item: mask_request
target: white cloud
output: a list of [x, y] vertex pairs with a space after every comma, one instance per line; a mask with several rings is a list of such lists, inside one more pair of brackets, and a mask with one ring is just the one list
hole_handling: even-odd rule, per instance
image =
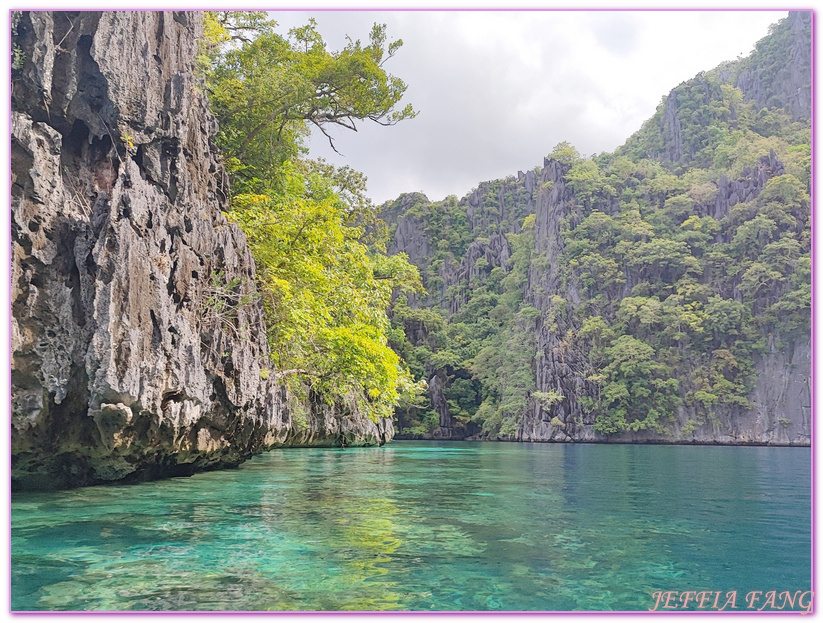
[[767, 34], [768, 25], [785, 16], [787, 12], [747, 11], [593, 11], [414, 11], [307, 11], [273, 13], [284, 29], [304, 23], [312, 15], [332, 50], [345, 45], [344, 35], [365, 39], [373, 22], [387, 23], [390, 37], [404, 39], [404, 45], [385, 67], [408, 84], [406, 98], [420, 113], [418, 117], [389, 128], [362, 125], [357, 133], [335, 132], [337, 146], [346, 158], [333, 154], [324, 137], [312, 137], [312, 153], [365, 172], [371, 196], [379, 202], [396, 197], [401, 192], [422, 190], [433, 200], [450, 194], [463, 195], [479, 182], [536, 166], [558, 141], [569, 140], [584, 154], [614, 150], [652, 114], [663, 96], [679, 83], [722, 62], [750, 53], [755, 42]]

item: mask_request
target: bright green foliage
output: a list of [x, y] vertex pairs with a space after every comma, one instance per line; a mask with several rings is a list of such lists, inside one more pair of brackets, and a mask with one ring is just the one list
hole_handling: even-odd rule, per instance
[[563, 141], [555, 146], [553, 150], [549, 153], [547, 157], [567, 165], [573, 165], [580, 162], [582, 159], [580, 154], [576, 148], [566, 141]]
[[[583, 159], [573, 146], [562, 142], [548, 155], [566, 171], [561, 181], [542, 181], [540, 168], [531, 189], [511, 179], [486, 182], [464, 199], [429, 202], [425, 197], [408, 195], [382, 208], [390, 230], [403, 218], [415, 222], [430, 251], [415, 260], [430, 294], [427, 299], [404, 299], [394, 304], [392, 344], [409, 362], [416, 379], [444, 378], [450, 414], [471, 418], [464, 431], [505, 438], [517, 437], [525, 414], [537, 412], [555, 429], [586, 423], [602, 434], [647, 431], [665, 434], [680, 409], [692, 418], [680, 432], [685, 435], [725, 414], [750, 407], [757, 357], [794, 340], [807, 340], [810, 332], [810, 129], [808, 121], [792, 102], [759, 103], [736, 86], [739, 77], [756, 73], [765, 92], [784, 81], [792, 36], [785, 21], [760, 43], [754, 56], [700, 75], [677, 88], [649, 122], [614, 153]], [[738, 197], [725, 215], [717, 211], [721, 187], [742, 178], [751, 189], [751, 169], [777, 160], [783, 165], [755, 196]], [[487, 245], [504, 231], [510, 252], [506, 262], [477, 258], [470, 275], [456, 278], [470, 248]], [[547, 240], [535, 237], [536, 208], [549, 192], [561, 197], [567, 217], [558, 225], [550, 208]], [[425, 433], [440, 423], [424, 406], [413, 412], [399, 410], [401, 428]], [[568, 366], [550, 388], [536, 389], [536, 371], [550, 359]], [[670, 120], [674, 112], [679, 122], [677, 141]], [[560, 225], [561, 242], [552, 239], [552, 229]], [[576, 383], [560, 386], [570, 376]]]
[[566, 177], [570, 186], [575, 192], [575, 196], [580, 203], [590, 207], [595, 200], [606, 200], [615, 195], [616, 191], [606, 183], [606, 178], [594, 161], [590, 160], [581, 160], [572, 166]]
[[[388, 418], [399, 399], [398, 387], [411, 385], [397, 355], [387, 346], [388, 319], [386, 313], [393, 288], [417, 288], [419, 283], [416, 269], [398, 255], [390, 257], [373, 251], [360, 242], [362, 228], [346, 225], [345, 204], [333, 193], [323, 200], [309, 199], [294, 192], [281, 195], [235, 195], [231, 216], [245, 231], [256, 262], [267, 317], [268, 338], [278, 375], [287, 377], [294, 392], [307, 388], [328, 399], [347, 401], [354, 409], [374, 415]], [[290, 171], [284, 178], [289, 186], [302, 186], [312, 181]]]
[[[334, 126], [356, 130], [358, 121], [367, 120], [384, 125], [391, 125], [416, 115], [411, 105], [396, 109], [406, 87], [403, 81], [387, 73], [382, 65], [402, 46], [402, 41], [388, 42], [385, 25], [374, 24], [367, 45], [350, 38], [344, 50], [329, 52], [312, 19], [305, 27], [291, 29], [287, 38], [274, 31], [274, 22], [262, 20], [257, 13], [243, 14], [219, 12], [208, 21], [212, 39], [225, 39], [235, 32], [249, 33], [239, 44], [217, 48], [212, 55], [213, 62], [206, 75], [212, 108], [220, 124], [218, 141], [227, 157], [236, 184], [253, 184], [255, 179], [276, 180], [279, 174], [279, 167], [299, 154], [302, 141], [310, 126], [318, 128], [332, 141], [327, 128]], [[223, 27], [222, 38], [216, 22]]]
[[[246, 233], [257, 264], [268, 321], [269, 341], [278, 374], [311, 379], [311, 388], [323, 395], [358, 399], [363, 395], [370, 397], [370, 412], [386, 417], [397, 400], [399, 359], [387, 345], [386, 331], [389, 325], [385, 312], [394, 287], [415, 287], [417, 272], [400, 256], [389, 257], [371, 251], [359, 241], [362, 229], [345, 225], [345, 211], [334, 193], [322, 201], [307, 199], [296, 194], [280, 196], [235, 195], [231, 215]], [[303, 185], [307, 180], [292, 172], [287, 178], [289, 184]]]
[[387, 44], [384, 26], [374, 26], [368, 47], [352, 40], [342, 52], [328, 53], [312, 22], [284, 38], [274, 31], [275, 24], [259, 12], [222, 12], [208, 14], [205, 26], [204, 63], [213, 108], [221, 123], [217, 141], [228, 157], [227, 166], [234, 179], [230, 218], [244, 230], [254, 257], [267, 320], [267, 334], [276, 378], [283, 379], [298, 399], [320, 399], [376, 418], [391, 416], [397, 403], [413, 404], [423, 385], [415, 383], [397, 354], [388, 346], [390, 323], [386, 313], [393, 291], [422, 292], [417, 271], [402, 255], [386, 256], [380, 225], [365, 194], [365, 177], [347, 167], [338, 169], [322, 161], [300, 160], [307, 124], [354, 126], [354, 121], [365, 118], [389, 125], [414, 114], [409, 107], [400, 113], [393, 110], [405, 87], [400, 81], [387, 75], [380, 65], [398, 49], [400, 42]]

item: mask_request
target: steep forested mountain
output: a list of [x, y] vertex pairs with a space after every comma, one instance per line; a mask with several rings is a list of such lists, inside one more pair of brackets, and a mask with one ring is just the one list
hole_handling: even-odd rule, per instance
[[427, 399], [396, 410], [401, 436], [451, 438], [809, 444], [810, 427], [810, 208], [811, 14], [795, 11], [771, 29], [749, 57], [706, 71], [673, 89], [642, 128], [613, 153], [584, 158], [563, 142], [534, 170], [481, 184], [460, 200], [453, 196], [434, 203], [420, 193], [404, 194], [381, 209], [394, 240], [389, 251], [406, 253], [420, 271], [427, 294], [399, 294], [393, 302], [391, 343], [418, 379], [428, 381]]

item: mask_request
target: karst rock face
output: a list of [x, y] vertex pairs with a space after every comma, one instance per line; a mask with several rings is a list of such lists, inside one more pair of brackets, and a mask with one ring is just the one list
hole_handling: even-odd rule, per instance
[[[750, 398], [753, 408], [731, 407], [721, 412], [717, 419], [687, 432], [686, 423], [697, 418], [689, 406], [678, 408], [666, 433], [647, 431], [606, 435], [594, 431], [595, 415], [585, 412], [579, 398], [596, 394], [597, 388], [591, 381], [586, 351], [564, 343], [565, 332], [573, 328], [571, 314], [558, 310], [557, 299], [570, 311], [582, 300], [574, 281], [564, 283], [559, 272], [564, 250], [562, 224], [570, 219], [581, 219], [573, 190], [565, 178], [570, 166], [553, 159], [546, 159], [536, 179], [523, 174], [506, 179], [501, 187], [508, 194], [497, 214], [535, 214], [535, 252], [545, 258], [540, 268], [530, 267], [524, 290], [526, 304], [542, 312], [533, 337], [536, 350], [533, 371], [537, 392], [559, 391], [566, 398], [549, 410], [532, 400], [516, 434], [502, 438], [513, 441], [530, 441], [737, 444], [809, 446], [811, 437], [811, 338], [783, 340], [770, 335], [765, 353], [755, 358], [756, 381]], [[447, 316], [457, 313], [465, 303], [479, 257], [485, 258], [484, 271], [496, 267], [505, 271], [512, 251], [502, 233], [469, 245], [460, 261], [441, 267], [442, 287], [430, 292], [429, 304], [441, 307]], [[734, 181], [722, 176], [713, 183], [712, 200], [698, 208], [701, 215], [722, 219], [734, 205], [754, 200], [770, 180], [785, 173], [784, 166], [772, 151]], [[440, 426], [425, 438], [483, 438], [452, 421], [444, 394], [445, 374], [429, 370], [429, 395], [431, 407], [440, 416]], [[421, 266], [426, 259], [419, 255], [417, 239], [407, 233], [413, 230], [425, 235], [425, 223], [401, 210], [400, 217], [387, 216], [398, 221], [392, 251], [405, 252]], [[474, 199], [485, 191], [486, 184], [460, 201], [471, 215]], [[630, 296], [633, 283], [627, 281], [620, 296]], [[413, 338], [417, 344], [426, 341], [425, 332]], [[620, 209], [616, 200], [611, 207], [613, 216]], [[553, 318], [553, 323], [543, 322], [543, 318]]]
[[157, 478], [237, 465], [257, 452], [280, 445], [366, 445], [382, 443], [393, 437], [391, 422], [373, 423], [364, 416], [321, 405], [308, 405], [298, 424], [291, 415], [291, 400], [268, 361], [264, 321], [255, 290], [255, 267], [241, 231], [225, 218], [227, 183], [212, 137], [217, 129], [194, 69], [201, 18], [196, 12], [15, 12], [12, 17], [13, 43], [11, 142], [12, 197], [11, 444], [14, 488], [49, 488]]
[[[667, 415], [665, 429], [606, 434], [595, 431], [596, 414], [583, 405], [600, 394], [586, 349], [566, 335], [576, 335], [581, 326], [572, 313], [584, 300], [578, 280], [564, 278], [562, 267], [566, 251], [563, 228], [578, 226], [584, 216], [581, 208], [585, 203], [567, 177], [571, 165], [555, 158], [545, 158], [542, 167], [500, 180], [482, 183], [464, 198], [431, 202], [420, 193], [409, 193], [384, 206], [383, 217], [395, 229], [390, 252], [404, 252], [427, 278], [428, 298], [408, 297], [409, 307], [438, 308], [446, 322], [465, 322], [459, 315], [481, 283], [477, 275], [510, 271], [514, 249], [507, 234], [517, 233], [527, 214], [534, 217], [534, 253], [539, 261], [530, 264], [523, 288], [523, 302], [536, 317], [534, 329], [520, 347], [535, 350], [530, 368], [536, 392], [561, 394], [562, 400], [548, 407], [529, 396], [515, 432], [498, 435], [480, 433], [475, 423], [461, 424], [454, 418], [447, 399], [449, 375], [428, 360], [425, 371], [429, 387], [428, 406], [438, 417], [438, 426], [426, 433], [410, 432], [400, 412], [400, 437], [494, 439], [523, 441], [811, 445], [811, 335], [781, 335], [771, 332], [763, 336], [765, 346], [753, 358], [753, 382], [747, 405], [731, 404], [719, 406], [713, 419], [700, 418], [695, 405], [683, 404]], [[809, 121], [811, 98], [811, 12], [793, 12], [758, 45], [759, 52], [742, 61], [725, 64], [716, 70], [720, 78], [709, 81], [703, 73], [673, 89], [648, 126], [659, 130], [659, 142], [637, 157], [658, 161], [675, 173], [699, 165], [705, 136], [696, 130], [693, 114], [695, 92], [707, 101], [722, 93], [721, 85], [739, 88], [742, 101], [780, 109], [800, 126]], [[786, 167], [771, 149], [733, 179], [723, 174], [707, 183], [711, 192], [693, 208], [696, 216], [722, 221], [735, 205], [755, 202], [770, 181], [787, 173]], [[430, 215], [457, 220], [473, 240], [463, 246], [449, 242], [446, 258], [433, 262], [439, 242]], [[408, 342], [435, 350], [437, 345], [424, 326], [405, 325]], [[599, 210], [614, 218], [621, 210], [619, 197], [603, 192], [593, 199]], [[636, 275], [627, 273], [624, 287], [608, 294], [615, 302], [631, 295]], [[739, 289], [732, 293], [736, 300], [743, 300]], [[472, 373], [462, 370], [464, 380]], [[729, 238], [715, 241], [728, 244]]]
[[[562, 344], [563, 335], [571, 325], [570, 315], [558, 312], [553, 301], [559, 295], [570, 307], [579, 303], [579, 295], [573, 283], [564, 286], [559, 279], [557, 268], [564, 246], [559, 224], [574, 214], [573, 192], [564, 179], [568, 167], [554, 160], [547, 160], [540, 176], [543, 183], [550, 182], [549, 188], [538, 192], [535, 225], [535, 248], [548, 258], [546, 271], [530, 270], [526, 301], [557, 321], [553, 328], [538, 322], [536, 341], [539, 355], [535, 362], [535, 380], [538, 391], [559, 390], [566, 398], [550, 412], [535, 403], [525, 415], [515, 439], [519, 441], [664, 442], [809, 446], [811, 437], [811, 339], [792, 340], [780, 345], [777, 336], [771, 336], [765, 353], [755, 359], [756, 381], [751, 398], [752, 408], [731, 407], [719, 413], [718, 418], [687, 433], [683, 430], [687, 421], [696, 419], [691, 407], [682, 406], [678, 409], [667, 433], [644, 431], [606, 436], [594, 431], [594, 415], [585, 413], [577, 398], [596, 392], [586, 373], [586, 351]], [[768, 156], [762, 157], [756, 167], [744, 170], [744, 177], [731, 181], [722, 176], [715, 184], [718, 192], [710, 202], [698, 207], [701, 214], [720, 219], [728, 214], [730, 207], [757, 197], [771, 178], [784, 174], [784, 167], [772, 151]], [[626, 282], [622, 296], [629, 296], [633, 283]], [[557, 417], [564, 426], [552, 424], [553, 417]]]

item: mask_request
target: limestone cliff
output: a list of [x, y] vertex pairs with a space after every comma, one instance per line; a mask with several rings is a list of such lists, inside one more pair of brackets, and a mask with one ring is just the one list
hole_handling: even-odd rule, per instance
[[255, 268], [241, 231], [225, 218], [226, 178], [211, 136], [217, 131], [194, 71], [201, 17], [194, 12], [14, 12], [12, 19], [13, 44], [11, 143], [12, 193], [12, 395], [11, 438], [13, 486], [21, 488], [64, 487], [123, 480], [136, 481], [237, 465], [255, 453], [279, 445], [357, 445], [382, 443], [392, 438], [391, 422], [372, 423], [366, 417], [317, 404], [299, 405], [300, 417], [269, 364], [262, 311], [255, 293]]
[[[396, 346], [429, 384], [429, 404], [398, 412], [400, 438], [465, 438], [528, 441], [562, 441], [810, 445], [811, 432], [811, 344], [809, 326], [809, 226], [811, 63], [811, 14], [793, 11], [762, 39], [751, 56], [723, 64], [673, 88], [651, 119], [615, 153], [581, 159], [571, 146], [561, 144], [542, 167], [501, 180], [484, 182], [464, 197], [432, 202], [420, 194], [404, 195], [382, 209], [394, 236], [391, 251], [406, 252], [422, 273], [429, 298], [409, 298], [397, 325], [405, 337]], [[646, 354], [646, 371], [628, 380], [616, 365], [618, 343], [639, 346]], [[733, 326], [723, 311], [716, 314], [725, 328], [709, 327], [707, 307], [720, 300], [727, 310], [744, 310], [745, 323]], [[661, 407], [643, 400], [671, 381], [673, 401]], [[666, 305], [682, 309], [681, 316], [666, 316]], [[653, 367], [667, 371], [668, 377], [650, 378]], [[671, 268], [674, 257], [683, 259], [679, 273]], [[755, 232], [746, 251], [742, 251], [747, 232]], [[598, 346], [586, 335], [605, 335]], [[659, 421], [640, 423], [651, 411]], [[633, 305], [650, 305], [639, 313]]]
[[[680, 171], [696, 166], [709, 167], [715, 155], [716, 139], [706, 134], [707, 127], [722, 125], [733, 131], [741, 129], [740, 114], [744, 103], [749, 104], [755, 117], [753, 126], [766, 137], [774, 132], [775, 111], [793, 121], [809, 122], [811, 115], [811, 13], [807, 11], [790, 11], [788, 17], [770, 28], [770, 34], [758, 42], [752, 54], [742, 59], [727, 62], [708, 72], [703, 72], [673, 89], [651, 119], [617, 151], [622, 153], [658, 159]], [[731, 87], [738, 89], [743, 100], [735, 98]]]
[[[552, 326], [541, 320], [538, 324], [538, 355], [535, 365], [536, 391], [558, 390], [565, 398], [549, 409], [533, 400], [514, 439], [521, 441], [547, 441], [674, 442], [693, 443], [795, 445], [809, 445], [811, 437], [811, 341], [809, 337], [778, 346], [776, 336], [771, 336], [765, 353], [756, 359], [756, 380], [752, 394], [752, 409], [733, 407], [720, 410], [716, 419], [692, 430], [683, 427], [689, 421], [698, 421], [693, 408], [680, 407], [667, 434], [645, 431], [606, 436], [594, 432], [594, 414], [586, 413], [579, 402], [580, 397], [592, 395], [597, 391], [589, 379], [591, 373], [585, 352], [565, 344], [563, 338], [573, 324], [573, 310], [580, 300], [574, 283], [562, 284], [557, 271], [565, 247], [559, 225], [574, 213], [574, 193], [564, 178], [569, 168], [553, 160], [546, 162], [541, 175], [542, 183], [551, 182], [551, 189], [538, 192], [535, 225], [535, 248], [548, 259], [548, 271], [530, 270], [526, 302], [542, 311], [541, 319], [553, 318]], [[733, 205], [756, 198], [770, 179], [784, 173], [783, 166], [772, 152], [742, 178], [731, 181], [722, 176], [715, 184], [718, 191], [712, 201], [698, 208], [703, 213], [719, 220], [727, 215]], [[558, 310], [557, 295], [563, 298], [565, 311]], [[623, 296], [630, 296], [631, 282], [624, 286]]]
[[[493, 438], [517, 441], [558, 441], [809, 445], [811, 436], [811, 337], [780, 342], [779, 336], [771, 335], [764, 353], [755, 358], [756, 376], [751, 396], [752, 408], [734, 407], [719, 410], [716, 418], [710, 422], [697, 416], [693, 407], [679, 407], [665, 434], [648, 431], [610, 435], [597, 434], [594, 429], [595, 413], [586, 410], [580, 400], [598, 394], [598, 387], [589, 379], [594, 373], [585, 350], [567, 344], [566, 334], [579, 330], [574, 311], [581, 301], [577, 282], [563, 279], [560, 268], [564, 251], [563, 223], [580, 223], [579, 203], [566, 177], [570, 166], [548, 158], [534, 180], [534, 172], [505, 180], [500, 188], [508, 189], [500, 213], [534, 214], [534, 250], [541, 260], [530, 265], [524, 289], [524, 304], [541, 312], [535, 325], [536, 353], [533, 366], [534, 392], [558, 391], [564, 398], [549, 408], [530, 398], [515, 433]], [[483, 258], [482, 270], [510, 270], [511, 246], [502, 234], [470, 243], [459, 262], [442, 265], [434, 277], [442, 279], [429, 303], [441, 307], [446, 318], [454, 318], [478, 286], [478, 259]], [[785, 174], [783, 165], [772, 151], [736, 180], [722, 176], [711, 184], [715, 190], [705, 204], [697, 207], [699, 213], [719, 220], [727, 216], [732, 206], [755, 200], [771, 178]], [[431, 407], [438, 415], [437, 426], [427, 433], [404, 432], [405, 414], [399, 412], [400, 438], [485, 439], [476, 423], [462, 424], [455, 421], [445, 396], [449, 381], [445, 371], [429, 364], [426, 369]], [[427, 229], [420, 216], [403, 212], [393, 248], [401, 252], [425, 238]], [[457, 204], [468, 210], [489, 184], [484, 184]], [[411, 341], [418, 343], [437, 343], [421, 327]], [[426, 275], [426, 259], [413, 247], [415, 260]], [[619, 207], [617, 200], [605, 200], [600, 204], [617, 214]], [[617, 296], [630, 296], [633, 284], [629, 280]], [[706, 423], [695, 428], [686, 422], [702, 420]], [[478, 236], [488, 231], [486, 227], [475, 232]], [[496, 220], [490, 230], [501, 228]], [[522, 201], [528, 190], [529, 200]]]

